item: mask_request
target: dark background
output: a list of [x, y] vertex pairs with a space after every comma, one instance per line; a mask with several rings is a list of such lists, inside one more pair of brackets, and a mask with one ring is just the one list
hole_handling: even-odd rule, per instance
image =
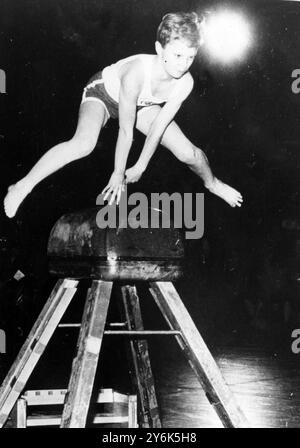
[[[291, 92], [292, 71], [300, 66], [300, 5], [296, 2], [244, 1], [226, 3], [244, 12], [254, 26], [254, 45], [244, 61], [226, 68], [212, 62], [200, 52], [192, 68], [196, 86], [176, 119], [191, 140], [205, 150], [215, 174], [243, 193], [245, 203], [241, 209], [233, 209], [218, 198], [205, 191], [205, 232], [203, 239], [186, 242], [186, 275], [176, 286], [202, 333], [215, 344], [268, 336], [279, 344], [300, 322], [298, 267], [300, 252], [299, 228], [300, 96]], [[82, 90], [88, 79], [101, 68], [121, 58], [137, 53], [153, 53], [156, 29], [163, 15], [169, 11], [211, 9], [226, 2], [163, 0], [46, 0], [1, 0], [0, 23], [1, 67], [7, 74], [7, 94], [1, 94], [0, 146], [1, 170], [1, 198], [5, 195], [7, 186], [24, 176], [41, 155], [54, 144], [70, 138], [75, 129]], [[22, 340], [45, 299], [44, 293], [53, 283], [47, 272], [46, 244], [51, 227], [62, 214], [94, 205], [97, 196], [107, 183], [113, 169], [114, 146], [117, 134], [117, 123], [112, 121], [104, 130], [93, 154], [64, 168], [41, 183], [23, 203], [15, 219], [10, 220], [0, 211], [1, 261], [1, 306], [0, 327], [8, 331], [8, 341]], [[151, 192], [204, 192], [201, 180], [163, 148], [159, 147], [141, 181], [128, 190]], [[128, 165], [137, 157], [145, 139], [137, 132]], [[21, 269], [27, 276], [18, 286], [7, 283], [17, 269]]]

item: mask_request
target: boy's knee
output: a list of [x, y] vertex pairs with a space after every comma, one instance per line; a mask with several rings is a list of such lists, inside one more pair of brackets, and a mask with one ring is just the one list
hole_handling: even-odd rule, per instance
[[97, 141], [98, 140], [89, 135], [83, 135], [81, 136], [77, 136], [73, 138], [73, 140], [75, 144], [76, 152], [78, 156], [79, 157], [83, 157], [88, 155], [92, 152], [96, 145]]
[[188, 165], [193, 165], [199, 163], [201, 163], [203, 159], [203, 153], [201, 149], [196, 147], [192, 144], [187, 150], [180, 155], [179, 159], [184, 163]]

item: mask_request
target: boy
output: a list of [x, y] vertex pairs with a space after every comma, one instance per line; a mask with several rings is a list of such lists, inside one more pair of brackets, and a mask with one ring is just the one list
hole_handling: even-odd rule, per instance
[[[119, 119], [119, 130], [115, 153], [115, 167], [108, 184], [102, 192], [111, 204], [115, 201], [119, 202], [124, 183], [137, 182], [145, 170], [159, 143], [171, 150], [177, 158], [188, 165], [192, 171], [201, 177], [206, 188], [223, 199], [233, 207], [242, 205], [242, 197], [239, 192], [217, 179], [212, 173], [205, 154], [187, 139], [173, 119], [194, 86], [189, 69], [195, 57], [201, 41], [200, 22], [196, 13], [179, 13], [165, 14], [157, 31], [157, 40], [155, 44], [156, 55], [139, 54], [119, 61], [96, 74], [85, 87], [79, 113], [77, 129], [71, 140], [59, 144], [52, 148], [44, 155], [24, 178], [10, 187], [4, 201], [5, 211], [8, 217], [13, 217], [22, 201], [39, 182], [68, 163], [90, 154], [96, 145], [100, 132], [110, 117]], [[126, 163], [133, 139], [134, 126], [147, 136], [138, 161], [134, 166], [126, 170]]]

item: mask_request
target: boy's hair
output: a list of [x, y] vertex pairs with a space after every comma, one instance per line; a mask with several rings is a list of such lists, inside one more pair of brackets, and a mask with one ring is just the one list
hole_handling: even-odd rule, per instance
[[164, 16], [163, 17], [157, 31], [157, 41], [162, 45], [163, 49], [170, 41], [183, 39], [189, 42], [191, 47], [197, 48], [201, 45], [202, 41], [200, 25], [202, 21], [202, 17], [200, 17], [194, 12], [189, 13], [179, 12], [174, 13], [169, 13]]

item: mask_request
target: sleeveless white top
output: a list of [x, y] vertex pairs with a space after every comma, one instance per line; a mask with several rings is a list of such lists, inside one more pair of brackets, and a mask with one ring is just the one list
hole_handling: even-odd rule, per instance
[[[131, 61], [137, 58], [142, 61], [144, 69], [144, 83], [140, 94], [137, 101], [137, 106], [149, 106], [163, 103], [169, 100], [174, 90], [174, 88], [168, 98], [158, 98], [153, 96], [151, 90], [151, 71], [152, 65], [155, 55], [141, 54], [137, 55], [131, 56], [120, 60], [112, 65], [108, 66], [103, 69], [102, 74], [103, 79], [105, 88], [109, 95], [117, 102], [119, 102], [120, 80], [119, 75], [119, 71], [120, 67], [126, 63]], [[174, 80], [174, 87], [180, 82], [182, 78], [178, 80]]]

